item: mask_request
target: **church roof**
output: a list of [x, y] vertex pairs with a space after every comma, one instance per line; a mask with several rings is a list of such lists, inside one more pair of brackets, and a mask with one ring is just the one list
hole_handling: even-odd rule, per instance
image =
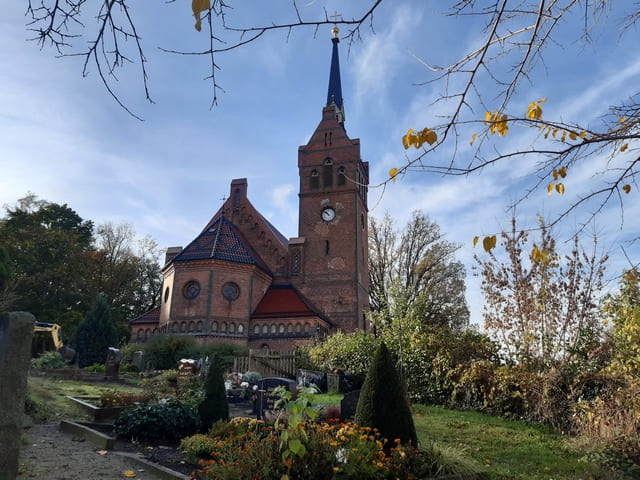
[[251, 316], [251, 319], [280, 318], [289, 318], [317, 316], [328, 322], [328, 319], [316, 308], [296, 289], [291, 285], [271, 285]]
[[156, 307], [135, 318], [128, 323], [132, 324], [158, 324], [160, 316], [160, 307]]
[[343, 101], [341, 83], [339, 63], [338, 47], [339, 39], [336, 34], [332, 39], [333, 44], [331, 62], [329, 82], [327, 97], [327, 102], [326, 106], [330, 106], [334, 102], [338, 108], [343, 112]]
[[182, 262], [196, 260], [215, 259], [257, 266], [269, 273], [270, 270], [236, 227], [222, 215], [177, 255], [173, 258], [172, 262]]

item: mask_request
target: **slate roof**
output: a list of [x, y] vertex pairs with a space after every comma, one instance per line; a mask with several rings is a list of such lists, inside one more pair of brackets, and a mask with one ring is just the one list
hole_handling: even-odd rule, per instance
[[326, 317], [316, 308], [296, 289], [291, 285], [271, 285], [251, 316], [251, 319], [282, 318], [290, 318], [316, 316], [330, 323]]
[[132, 324], [158, 324], [160, 316], [160, 307], [156, 307], [135, 318], [128, 323]]
[[257, 266], [270, 274], [270, 270], [254, 249], [250, 245], [239, 230], [228, 220], [224, 216], [220, 216], [217, 220], [206, 229], [178, 254], [173, 258], [171, 262], [183, 262], [195, 260], [215, 259]]

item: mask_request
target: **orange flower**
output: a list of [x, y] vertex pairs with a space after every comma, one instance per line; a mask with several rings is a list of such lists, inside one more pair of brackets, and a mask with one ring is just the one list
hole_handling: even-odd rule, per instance
[[292, 463], [292, 459], [291, 458], [287, 458], [284, 463], [285, 463], [286, 468], [287, 467], [291, 467]]

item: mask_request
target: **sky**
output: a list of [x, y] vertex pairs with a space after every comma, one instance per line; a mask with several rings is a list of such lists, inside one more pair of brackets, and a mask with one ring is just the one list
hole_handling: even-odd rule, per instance
[[[330, 26], [267, 33], [254, 42], [217, 57], [218, 104], [213, 109], [208, 56], [170, 54], [160, 49], [195, 52], [209, 48], [209, 34], [196, 31], [189, 2], [137, 3], [132, 10], [146, 57], [151, 104], [145, 98], [139, 63], [126, 66], [110, 84], [123, 103], [144, 121], [129, 116], [108, 94], [91, 62], [83, 77], [83, 57], [59, 57], [55, 50], [30, 40], [24, 2], [8, 2], [0, 18], [0, 205], [10, 206], [30, 192], [47, 201], [66, 204], [94, 224], [130, 222], [140, 237], [150, 235], [163, 248], [188, 244], [218, 210], [234, 178], [248, 178], [248, 199], [287, 237], [297, 237], [298, 188], [297, 147], [306, 143], [320, 121], [327, 93], [331, 49]], [[522, 160], [501, 163], [466, 177], [448, 177], [412, 170], [382, 188], [392, 167], [401, 167], [414, 152], [403, 150], [401, 139], [408, 129], [436, 125], [451, 111], [451, 102], [433, 102], [447, 91], [424, 64], [445, 65], [480, 45], [483, 18], [446, 16], [450, 2], [431, 0], [387, 0], [376, 10], [372, 26], [363, 25], [359, 41], [340, 43], [340, 59], [347, 134], [361, 140], [361, 156], [370, 165], [369, 214], [379, 220], [387, 211], [400, 229], [420, 209], [439, 225], [447, 240], [462, 245], [457, 256], [467, 267], [467, 296], [473, 323], [482, 323], [482, 298], [479, 279], [472, 275], [473, 255], [472, 237], [495, 234], [510, 226], [509, 207], [522, 196], [532, 178]], [[595, 126], [609, 106], [637, 93], [640, 76], [639, 32], [632, 28], [621, 34], [620, 10], [625, 2], [618, 2], [597, 23], [588, 43], [579, 40], [584, 20], [580, 14], [562, 21], [553, 43], [518, 92], [511, 108], [524, 112], [529, 102], [546, 97], [543, 117], [578, 121]], [[591, 233], [597, 233], [600, 248], [611, 256], [606, 276], [613, 287], [622, 269], [639, 261], [640, 245], [628, 242], [639, 235], [640, 201], [632, 194], [625, 198], [624, 209], [612, 202], [584, 232], [586, 246]], [[525, 228], [535, 227], [538, 213], [549, 218], [605, 180], [606, 157], [596, 156], [572, 170], [565, 181], [567, 196], [547, 195], [546, 187], [533, 193], [517, 207], [518, 224]], [[261, 2], [261, 7], [238, 0], [226, 20], [231, 24], [264, 24], [294, 20], [293, 2]], [[297, 4], [304, 20], [338, 10], [346, 20], [367, 9], [368, 1], [311, 0]], [[499, 141], [499, 148], [529, 148], [536, 139], [535, 132], [515, 129]], [[587, 205], [554, 229], [559, 240], [569, 239], [594, 206]], [[471, 155], [470, 130], [462, 129], [456, 156]], [[498, 89], [488, 78], [478, 78], [487, 102], [497, 97]], [[447, 158], [454, 154], [452, 145], [444, 145], [431, 155]], [[89, 35], [95, 28], [95, 17], [82, 17]], [[470, 115], [485, 117], [478, 104]], [[78, 51], [88, 38], [75, 39]], [[627, 153], [633, 155], [637, 145], [631, 145]]]

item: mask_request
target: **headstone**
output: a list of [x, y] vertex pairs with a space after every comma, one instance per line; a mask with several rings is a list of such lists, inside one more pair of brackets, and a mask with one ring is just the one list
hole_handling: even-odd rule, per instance
[[268, 377], [260, 380], [257, 384], [258, 385], [256, 402], [254, 406], [254, 412], [257, 416], [258, 419], [265, 419], [267, 413], [275, 411], [275, 403], [278, 398], [271, 393], [277, 386], [283, 386], [292, 393], [292, 398], [295, 399], [297, 391], [296, 388], [296, 381], [290, 379], [277, 377]]
[[31, 353], [31, 345], [35, 322], [35, 318], [32, 314], [24, 312], [14, 312], [0, 315], [0, 393], [0, 457], [0, 479], [13, 480], [17, 477], [20, 444], [24, 415], [25, 399], [27, 391], [27, 379]]
[[321, 392], [327, 392], [327, 386], [326, 375], [324, 372], [312, 370], [304, 369], [299, 369], [296, 376], [298, 387], [307, 387], [313, 385], [317, 387]]
[[360, 390], [354, 390], [344, 395], [340, 405], [340, 417], [342, 422], [349, 421], [353, 421], [360, 394]]
[[190, 382], [194, 378], [196, 378], [198, 371], [198, 365], [196, 360], [190, 359], [181, 359], [178, 368], [178, 378], [177, 382], [179, 387], [186, 383]]
[[133, 353], [132, 360], [132, 365], [136, 368], [138, 372], [141, 372], [145, 370], [146, 366], [146, 364], [145, 355], [143, 351], [137, 351]]
[[109, 347], [107, 353], [105, 369], [105, 376], [110, 379], [116, 380], [119, 378], [120, 358], [120, 350], [113, 347]]

